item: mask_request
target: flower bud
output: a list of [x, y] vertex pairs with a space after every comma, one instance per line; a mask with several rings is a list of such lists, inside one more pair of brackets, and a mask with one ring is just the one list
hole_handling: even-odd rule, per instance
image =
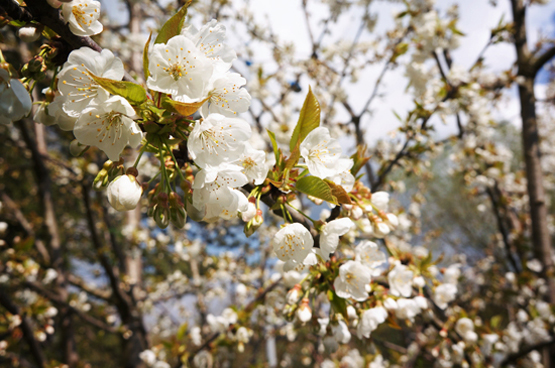
[[386, 216], [385, 223], [387, 224], [391, 231], [395, 230], [399, 225], [399, 221], [396, 215], [392, 214], [393, 213], [388, 213]]
[[363, 215], [364, 214], [362, 208], [358, 206], [354, 205], [351, 211], [351, 216], [353, 220], [359, 220]]
[[297, 284], [287, 293], [287, 303], [290, 304], [296, 304], [298, 300], [301, 293], [301, 285]]
[[384, 238], [388, 233], [389, 235], [390, 230], [389, 226], [381, 220], [377, 220], [374, 224], [373, 231], [374, 231], [374, 235], [378, 238]]
[[18, 35], [21, 39], [22, 41], [27, 42], [32, 42], [37, 40], [41, 35], [42, 30], [41, 30], [37, 27], [33, 26], [30, 26], [26, 27], [21, 27], [18, 31]]
[[388, 205], [389, 201], [389, 193], [383, 191], [379, 191], [379, 192], [372, 193], [371, 200], [372, 204], [377, 208], [380, 210], [387, 210]]
[[156, 223], [160, 228], [164, 229], [169, 225], [170, 219], [169, 208], [166, 206], [161, 205], [157, 205], [154, 210], [153, 215], [153, 217]]
[[257, 212], [256, 205], [249, 201], [248, 206], [246, 211], [241, 213], [241, 217], [244, 222], [248, 222], [252, 220], [256, 215]]
[[413, 285], [419, 288], [423, 288], [425, 285], [425, 280], [422, 276], [418, 276], [413, 279]]
[[311, 320], [312, 316], [312, 312], [310, 307], [309, 306], [309, 302], [308, 298], [304, 298], [301, 302], [301, 304], [297, 310], [296, 315], [297, 317], [303, 324]]
[[183, 203], [181, 199], [177, 193], [171, 192], [168, 199], [170, 207], [169, 212], [170, 216], [170, 220], [173, 225], [178, 228], [183, 228], [185, 225], [187, 216], [187, 212], [185, 211]]
[[123, 175], [118, 177], [117, 177], [108, 185], [107, 192], [108, 199], [111, 206], [118, 211], [127, 211], [135, 209], [142, 195], [142, 188], [134, 176], [128, 175]]

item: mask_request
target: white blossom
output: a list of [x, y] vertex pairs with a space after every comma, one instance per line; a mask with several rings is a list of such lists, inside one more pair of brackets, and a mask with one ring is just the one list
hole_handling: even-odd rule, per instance
[[371, 273], [369, 269], [361, 263], [357, 261], [348, 261], [339, 267], [339, 275], [334, 281], [334, 287], [337, 295], [343, 298], [352, 298], [358, 301], [365, 301], [368, 297], [368, 293], [365, 287], [371, 282]]
[[29, 93], [20, 81], [14, 78], [10, 79], [9, 73], [5, 69], [0, 69], [0, 124], [9, 124], [14, 121], [20, 120], [31, 112], [32, 102]]
[[421, 313], [421, 309], [415, 300], [403, 298], [400, 298], [396, 300], [398, 308], [394, 311], [397, 317], [403, 319], [407, 319], [413, 321], [416, 316]]
[[396, 263], [398, 264], [389, 272], [388, 276], [388, 280], [390, 289], [390, 293], [395, 296], [411, 297], [412, 291], [412, 281], [414, 274], [408, 267], [400, 263]]
[[236, 323], [238, 318], [237, 314], [233, 309], [229, 308], [225, 308], [220, 316], [215, 316], [211, 314], [207, 314], [207, 321], [212, 331], [221, 333], [225, 332], [230, 325]]
[[359, 338], [366, 337], [364, 338], [369, 338], [371, 333], [378, 328], [378, 326], [386, 320], [388, 316], [388, 311], [383, 307], [379, 306], [366, 310], [362, 313], [360, 321], [357, 327], [357, 334]]
[[143, 351], [139, 354], [139, 357], [143, 362], [149, 366], [151, 366], [157, 361], [156, 354], [151, 350], [148, 349]]
[[77, 140], [82, 144], [95, 146], [103, 150], [112, 161], [117, 161], [126, 145], [134, 147], [138, 146], [141, 142], [143, 134], [138, 125], [131, 119], [135, 114], [133, 107], [123, 98], [119, 96], [113, 96], [102, 104], [85, 109], [75, 124], [74, 130], [74, 134]]
[[208, 96], [208, 100], [201, 108], [202, 115], [206, 118], [209, 114], [218, 113], [230, 117], [235, 117], [238, 113], [242, 113], [247, 111], [251, 103], [251, 97], [245, 88], [240, 88], [246, 84], [246, 80], [237, 73], [227, 73], [219, 77], [210, 83], [209, 92], [205, 94]]
[[67, 100], [67, 96], [63, 96], [58, 94], [51, 103], [44, 107], [48, 114], [52, 119], [52, 123], [57, 124], [60, 129], [66, 131], [73, 131], [76, 122], [78, 117], [69, 115], [64, 111], [63, 106], [66, 100]]
[[69, 27], [72, 33], [78, 36], [90, 36], [102, 32], [103, 28], [102, 24], [99, 21], [101, 3], [99, 1], [91, 0], [74, 0], [70, 2], [62, 4], [62, 12], [65, 22], [69, 23]]
[[245, 148], [244, 142], [250, 137], [251, 133], [250, 125], [246, 121], [236, 118], [228, 118], [218, 114], [211, 114], [201, 122], [196, 123], [189, 137], [187, 144], [188, 150], [196, 164], [203, 168], [207, 168], [207, 166], [219, 166], [221, 163], [234, 161], [240, 158]]
[[207, 58], [211, 61], [216, 71], [220, 73], [227, 71], [231, 66], [232, 62], [236, 59], [236, 54], [232, 47], [225, 44], [226, 34], [226, 28], [216, 20], [213, 19], [198, 30], [193, 26], [184, 27], [181, 34], [183, 35], [192, 41], [196, 48]]
[[338, 172], [336, 164], [340, 158], [341, 151], [341, 147], [339, 143], [336, 139], [332, 139], [328, 129], [323, 127], [318, 127], [309, 133], [300, 145], [300, 153], [307, 165], [310, 173], [315, 176], [323, 179], [327, 177], [335, 176]]
[[398, 307], [397, 302], [392, 298], [386, 298], [384, 301], [384, 307], [388, 310], [396, 310]]
[[455, 331], [468, 343], [476, 342], [478, 337], [474, 330], [474, 323], [468, 318], [462, 318], [456, 321], [455, 327]]
[[147, 86], [152, 90], [172, 95], [172, 99], [185, 103], [193, 103], [203, 101], [206, 97], [205, 92], [213, 72], [213, 67], [209, 60], [197, 49], [191, 40], [184, 36], [178, 35], [168, 40], [167, 44], [160, 43], [154, 45], [150, 54], [149, 67], [150, 75], [147, 80]]
[[195, 177], [193, 188], [193, 206], [204, 213], [205, 219], [211, 219], [219, 217], [229, 219], [237, 215], [238, 211], [245, 212], [248, 207], [248, 201], [243, 193], [235, 189], [245, 185], [248, 181], [247, 177], [241, 172], [241, 167], [230, 164], [223, 164], [215, 168], [211, 167], [199, 171]]
[[247, 176], [250, 181], [254, 181], [254, 185], [261, 185], [265, 181], [269, 169], [269, 165], [266, 161], [266, 155], [265, 151], [261, 150], [254, 149], [248, 142], [246, 142], [244, 150], [239, 159], [239, 163], [243, 168], [243, 173]]
[[61, 95], [66, 96], [63, 105], [63, 110], [69, 115], [75, 117], [79, 117], [85, 108], [90, 104], [99, 105], [106, 101], [110, 94], [94, 81], [91, 74], [96, 76], [114, 80], [122, 80], [124, 73], [123, 62], [110, 51], [104, 48], [100, 53], [87, 47], [82, 47], [71, 52], [68, 59], [59, 75], [58, 89]]
[[461, 273], [460, 268], [461, 264], [455, 263], [457, 264], [450, 265], [444, 272], [444, 280], [443, 278], [444, 283], [448, 283], [450, 284], [457, 285], [459, 277], [460, 277]]
[[486, 334], [482, 336], [483, 341], [481, 346], [480, 347], [481, 352], [486, 356], [486, 357], [491, 355], [494, 345], [499, 339], [499, 335], [495, 334]]
[[351, 338], [351, 334], [347, 325], [343, 320], [339, 320], [337, 325], [332, 325], [332, 330], [334, 337], [338, 342], [342, 344], [348, 344]]
[[457, 291], [457, 287], [452, 284], [441, 284], [435, 288], [433, 299], [434, 303], [439, 307], [437, 308], [443, 309], [447, 308], [449, 302], [453, 301], [455, 299]]
[[256, 215], [257, 211], [255, 203], [249, 202], [246, 211], [242, 211], [241, 216], [241, 217], [244, 222], [248, 222], [253, 219]]
[[272, 241], [273, 245], [273, 249], [280, 260], [285, 262], [284, 267], [284, 271], [289, 271], [301, 264], [312, 251], [314, 243], [312, 236], [308, 230], [302, 225], [298, 223], [294, 223], [285, 226], [277, 232]]
[[355, 260], [360, 262], [371, 270], [373, 275], [379, 274], [378, 266], [379, 267], [386, 262], [386, 255], [381, 251], [376, 243], [366, 240], [361, 242], [356, 246], [355, 251]]
[[320, 236], [320, 248], [319, 253], [321, 257], [325, 260], [329, 260], [329, 254], [335, 252], [339, 243], [339, 237], [347, 233], [355, 224], [348, 218], [342, 218], [335, 220], [331, 221], [328, 223], [323, 225]]
[[350, 171], [354, 163], [352, 159], [348, 158], [340, 158], [337, 163], [337, 171], [338, 173], [327, 178], [338, 185], [342, 186], [347, 193], [351, 192], [355, 183], [356, 179], [351, 173]]

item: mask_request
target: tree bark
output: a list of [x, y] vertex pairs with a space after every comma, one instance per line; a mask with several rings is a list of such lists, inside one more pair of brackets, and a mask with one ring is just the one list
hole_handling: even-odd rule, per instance
[[550, 303], [555, 303], [555, 283], [553, 279], [553, 267], [551, 237], [548, 230], [547, 221], [547, 208], [541, 163], [541, 158], [539, 132], [536, 113], [534, 85], [535, 77], [537, 72], [527, 44], [526, 25], [526, 8], [522, 0], [511, 0], [515, 28], [514, 43], [517, 54], [518, 75], [523, 79], [519, 85], [519, 96], [521, 108], [522, 130], [522, 140], [526, 172], [532, 230], [532, 240], [535, 257], [541, 261], [543, 266], [543, 273], [547, 280], [549, 288], [548, 296]]
[[[514, 26], [514, 43], [517, 55], [518, 76], [523, 79], [519, 84], [519, 96], [521, 108], [522, 130], [522, 140], [527, 182], [527, 190], [529, 198], [529, 208], [531, 220], [532, 240], [534, 255], [542, 264], [543, 268], [542, 273], [548, 284], [548, 299], [551, 304], [555, 304], [555, 281], [553, 277], [554, 266], [552, 256], [552, 245], [547, 223], [547, 208], [541, 163], [541, 158], [539, 132], [537, 121], [534, 86], [535, 78], [542, 65], [550, 59], [550, 54], [545, 52], [539, 60], [532, 57], [527, 44], [526, 21], [526, 6], [523, 0], [511, 0]], [[543, 365], [550, 368], [555, 361], [555, 352], [547, 348], [543, 348]]]

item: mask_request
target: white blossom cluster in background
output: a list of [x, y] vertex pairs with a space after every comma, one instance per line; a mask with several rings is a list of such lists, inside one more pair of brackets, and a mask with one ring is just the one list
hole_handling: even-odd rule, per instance
[[[542, 368], [538, 346], [552, 341], [555, 330], [555, 310], [547, 301], [548, 289], [541, 260], [523, 245], [529, 236], [527, 188], [523, 170], [491, 111], [502, 102], [498, 91], [520, 81], [511, 70], [498, 76], [488, 73], [479, 61], [467, 71], [448, 58], [464, 36], [457, 28], [458, 8], [437, 11], [434, 0], [406, 1], [404, 12], [397, 13], [385, 52], [377, 53], [380, 42], [337, 42], [299, 62], [291, 45], [280, 44], [270, 28], [256, 23], [247, 5], [236, 17], [256, 41], [236, 48], [238, 32], [209, 17], [213, 2], [200, 1], [194, 11], [207, 18], [199, 29], [184, 20], [188, 4], [166, 23], [143, 44], [142, 34], [130, 35], [128, 42], [112, 39], [113, 51], [84, 46], [71, 51], [64, 65], [55, 65], [43, 50], [40, 73], [27, 64], [23, 79], [8, 67], [0, 69], [0, 122], [17, 138], [16, 125], [27, 119], [74, 134], [68, 149], [76, 157], [53, 175], [53, 182], [63, 189], [79, 184], [86, 199], [85, 209], [98, 216], [98, 222], [61, 216], [69, 240], [64, 246], [75, 250], [97, 230], [107, 245], [125, 239], [125, 256], [140, 263], [140, 268], [115, 278], [153, 337], [137, 357], [148, 367], [166, 368], [181, 364], [202, 367], [225, 366], [265, 344], [269, 365], [367, 368], [402, 367], [433, 361], [435, 367], [501, 367], [516, 354], [522, 367]], [[29, 316], [34, 338], [41, 343], [53, 339], [60, 304], [79, 316], [88, 315], [107, 331], [129, 341], [136, 332], [111, 301], [116, 291], [106, 291], [109, 281], [94, 267], [82, 267], [84, 276], [68, 279], [64, 269], [21, 256], [22, 251], [9, 248], [2, 256], [0, 288], [16, 286], [15, 299], [26, 306], [23, 314], [3, 314], [0, 323], [14, 337]], [[430, 161], [447, 151], [449, 176], [460, 177], [473, 197], [491, 199], [475, 208], [480, 213], [501, 205], [508, 219], [492, 234], [480, 259], [471, 265], [463, 254], [446, 255], [427, 246], [437, 234], [422, 233], [426, 225], [425, 184], [433, 175]], [[356, 84], [371, 54], [404, 71], [415, 109], [399, 117], [402, 127], [372, 148], [347, 149], [342, 143], [350, 134], [364, 136], [359, 125], [364, 112], [347, 124], [338, 124], [338, 108], [351, 109], [345, 78]], [[99, 1], [88, 0], [48, 1], [76, 36], [98, 36], [103, 30]], [[369, 7], [372, 1], [324, 1], [332, 23], [348, 10]], [[270, 44], [277, 69], [269, 72], [249, 48]], [[435, 124], [458, 122], [459, 132], [439, 143], [430, 131]], [[541, 141], [546, 175], [553, 171], [553, 144], [549, 138]], [[27, 43], [41, 38], [41, 25], [19, 27], [18, 36]], [[291, 94], [306, 77], [313, 83], [301, 108]], [[68, 282], [67, 305], [48, 298], [48, 291]], [[143, 77], [128, 66], [143, 46]], [[43, 100], [36, 100], [35, 72], [47, 81]], [[18, 230], [12, 223], [0, 221], [0, 239]], [[375, 15], [365, 12], [363, 30], [374, 31]], [[115, 232], [112, 224], [122, 211], [128, 225]], [[0, 341], [0, 357], [7, 356], [11, 347], [7, 339]], [[217, 248], [228, 240], [235, 243], [232, 251]], [[399, 168], [407, 174], [386, 178], [390, 171]], [[230, 18], [231, 5], [223, 5], [223, 18]], [[509, 27], [501, 22], [491, 39]], [[410, 176], [417, 176], [415, 188], [407, 188]], [[276, 361], [276, 342], [280, 344], [280, 362]], [[543, 118], [542, 128], [548, 130], [550, 118]], [[71, 267], [78, 268], [87, 262], [78, 259]], [[107, 40], [114, 33], [110, 29], [101, 36]], [[554, 180], [547, 178], [547, 187], [553, 190]], [[114, 211], [101, 207], [106, 200]], [[0, 201], [0, 216], [7, 212]], [[129, 220], [140, 212], [140, 221]], [[104, 247], [95, 250], [102, 257]]]

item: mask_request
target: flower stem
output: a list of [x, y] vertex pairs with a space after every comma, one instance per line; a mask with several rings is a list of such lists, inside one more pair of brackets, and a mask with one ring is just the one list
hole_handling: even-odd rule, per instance
[[146, 144], [142, 146], [139, 152], [138, 156], [135, 161], [133, 165], [134, 169], [135, 168], [137, 167], [142, 156], [146, 149], [148, 144]]
[[287, 201], [287, 205], [288, 205], [295, 210], [305, 217], [310, 220], [313, 224], [317, 222], [311, 218], [302, 211], [298, 209], [293, 206], [288, 202]]
[[164, 143], [171, 155], [173, 160], [174, 160], [177, 170], [178, 173], [182, 180], [184, 181], [186, 180], [180, 168], [176, 158], [175, 157], [172, 150], [171, 149], [167, 143]]
[[165, 160], [162, 147], [160, 147], [159, 150], [160, 155], [160, 159], [162, 170], [163, 180], [171, 193], [172, 189], [170, 183], [169, 176], [166, 170], [165, 164]]

